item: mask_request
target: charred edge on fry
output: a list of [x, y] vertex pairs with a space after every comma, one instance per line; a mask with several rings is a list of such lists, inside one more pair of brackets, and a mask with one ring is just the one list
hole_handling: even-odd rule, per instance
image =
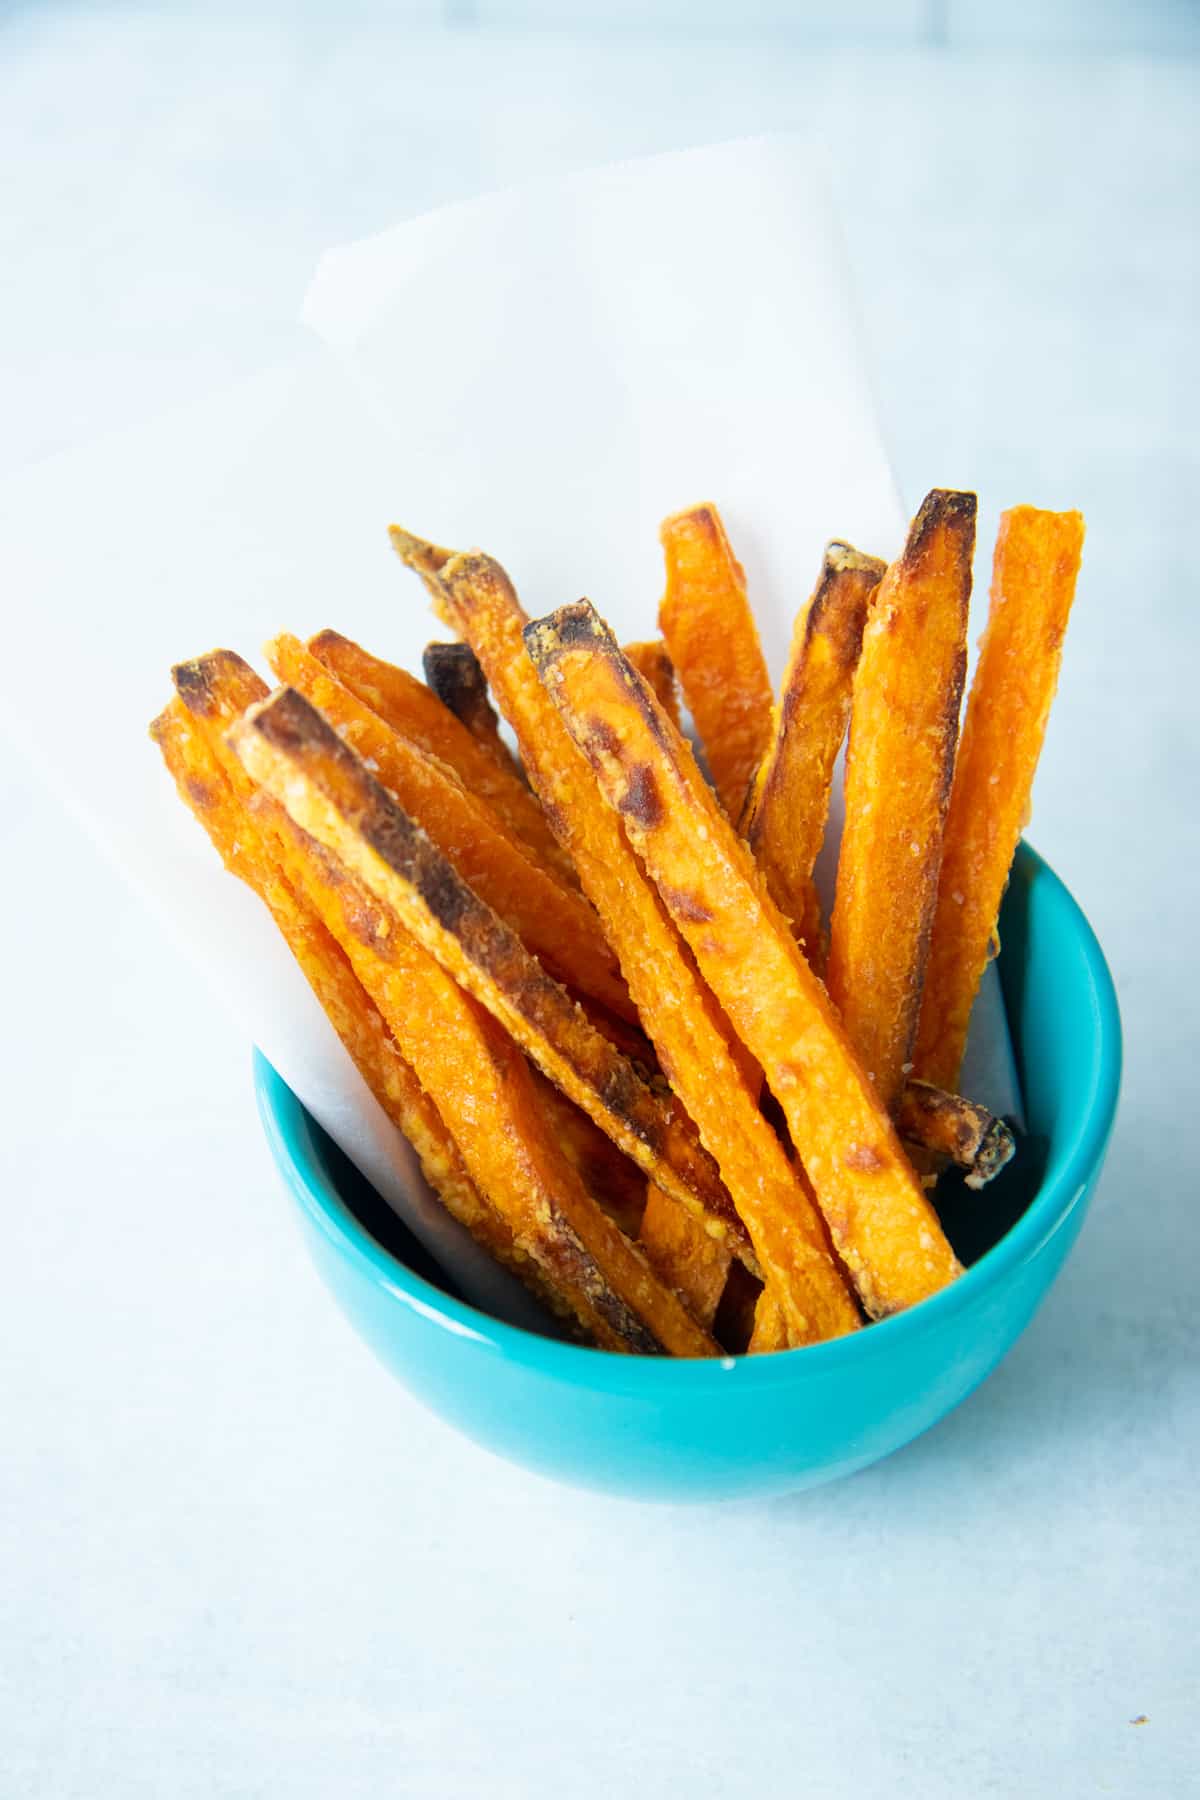
[[720, 543], [723, 534], [717, 518], [716, 508], [708, 501], [674, 514], [664, 521], [661, 532], [664, 541], [685, 523], [704, 534], [711, 542]]
[[[528, 653], [539, 671], [550, 671], [560, 655], [574, 648], [588, 648], [605, 657], [658, 744], [670, 754], [671, 744], [658, 703], [649, 685], [623, 654], [613, 634], [587, 600], [568, 605], [526, 626], [523, 634]], [[596, 728], [610, 754], [618, 754], [620, 739], [604, 736], [610, 730], [597, 719], [589, 723]]]
[[664, 1354], [664, 1347], [658, 1338], [623, 1298], [613, 1289], [600, 1266], [555, 1203], [551, 1201], [550, 1208], [553, 1230], [540, 1240], [541, 1254], [565, 1287], [575, 1286], [582, 1291], [593, 1308], [611, 1328], [619, 1340], [632, 1352], [650, 1355]]
[[[578, 1014], [580, 1009], [515, 936], [468, 887], [422, 831], [301, 694], [285, 688], [251, 719], [255, 729], [279, 749], [289, 753], [311, 748], [337, 762], [356, 784], [351, 823], [381, 860], [414, 890], [435, 920], [455, 937], [467, 959], [499, 987], [513, 1006], [554, 1045], [565, 1009]], [[591, 1084], [604, 1105], [637, 1138], [655, 1152], [662, 1149], [662, 1136], [643, 1104], [649, 1100], [628, 1061], [614, 1050], [602, 1080]]]
[[218, 649], [176, 665], [170, 671], [177, 694], [194, 717], [210, 719], [223, 716], [227, 710], [220, 702], [221, 685], [235, 683], [243, 691], [234, 704], [243, 706], [266, 696], [268, 689], [259, 676], [238, 653], [225, 649]]
[[887, 564], [884, 560], [858, 550], [853, 546], [841, 540], [830, 540], [826, 546], [824, 556], [824, 573], [837, 575], [852, 572], [873, 578], [872, 585], [880, 579], [886, 571]]
[[461, 718], [494, 718], [482, 669], [474, 652], [467, 643], [428, 643], [422, 654], [422, 665], [427, 685], [449, 710]]
[[973, 551], [978, 498], [973, 492], [935, 489], [928, 493], [912, 523], [901, 558], [902, 564], [909, 569], [922, 558], [932, 536], [941, 528], [955, 531], [965, 539], [965, 553], [968, 561]]
[[437, 575], [458, 553], [435, 544], [416, 535], [393, 523], [389, 528], [389, 538], [393, 548], [405, 564], [426, 575]]
[[1015, 1152], [1015, 1137], [1008, 1125], [998, 1118], [993, 1120], [985, 1134], [970, 1171], [965, 1178], [965, 1186], [976, 1191], [987, 1185], [1012, 1158]]
[[[809, 609], [805, 627], [805, 642], [809, 643], [819, 631], [829, 634], [841, 665], [850, 665], [857, 660], [871, 596], [886, 570], [886, 565], [878, 559], [866, 556], [843, 544], [832, 543], [827, 546], [824, 567]], [[833, 597], [844, 589], [846, 579], [853, 577], [856, 605], [833, 609]], [[785, 693], [785, 708], [792, 701], [789, 711], [794, 711], [796, 696], [790, 688]], [[836, 559], [834, 552], [845, 553]]]
[[[590, 649], [608, 659], [621, 684], [660, 744], [666, 745], [657, 702], [647, 682], [622, 653], [613, 635], [589, 603], [581, 600], [525, 627], [523, 637], [532, 661], [542, 673], [550, 671], [558, 658], [574, 649]], [[652, 767], [636, 762], [628, 767], [618, 810], [648, 831], [654, 830], [666, 816], [663, 799]], [[587, 720], [585, 738], [589, 751], [600, 757], [619, 757], [622, 747], [620, 738], [606, 720], [594, 715]]]
[[611, 633], [588, 601], [582, 600], [564, 606], [542, 619], [533, 621], [525, 629], [524, 636], [531, 655], [536, 662], [535, 646], [540, 654], [543, 641], [550, 654], [575, 648], [612, 641]]

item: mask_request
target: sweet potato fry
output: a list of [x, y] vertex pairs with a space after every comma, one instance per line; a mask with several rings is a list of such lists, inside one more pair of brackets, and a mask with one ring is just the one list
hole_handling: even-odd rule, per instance
[[747, 599], [744, 572], [734, 555], [716, 507], [705, 503], [665, 519], [660, 532], [666, 563], [666, 588], [657, 619], [699, 735], [713, 780], [728, 816], [735, 822], [741, 814], [749, 784], [768, 747], [771, 725], [772, 691], [755, 624]]
[[[500, 1021], [543, 1071], [654, 1179], [687, 1203], [710, 1214], [717, 1229], [740, 1247], [746, 1234], [711, 1162], [672, 1102], [654, 1093], [494, 912], [465, 884], [448, 861], [303, 696], [286, 688], [250, 711], [229, 738], [251, 777], [283, 804], [296, 823], [319, 841], [432, 956]], [[425, 1032], [437, 1012], [425, 1011], [419, 1022]]]
[[680, 725], [678, 690], [675, 669], [663, 639], [629, 642], [623, 646], [624, 655], [648, 683], [660, 704], [676, 726]]
[[576, 889], [567, 887], [532, 859], [483, 800], [467, 791], [449, 768], [395, 732], [291, 635], [281, 633], [264, 651], [279, 680], [304, 694], [453, 864], [464, 881], [495, 911], [558, 978], [623, 1018], [636, 1020], [636, 1013], [593, 909]]
[[299, 881], [345, 949], [427, 1092], [434, 1098], [475, 1181], [509, 1223], [518, 1246], [534, 1259], [598, 1344], [611, 1349], [702, 1356], [714, 1353], [714, 1344], [586, 1190], [541, 1111], [528, 1066], [513, 1040], [367, 892], [300, 830], [291, 834], [283, 866]]
[[528, 787], [513, 769], [503, 767], [454, 714], [422, 683], [405, 670], [376, 657], [334, 631], [325, 630], [309, 640], [308, 647], [317, 660], [400, 735], [451, 767], [468, 790], [485, 800], [538, 860], [567, 882], [574, 882], [575, 874]]
[[[392, 1020], [401, 1024], [399, 981], [379, 966], [377, 953], [388, 937], [380, 910], [297, 829], [281, 806], [258, 790], [226, 742], [226, 733], [248, 706], [266, 697], [266, 686], [241, 658], [230, 652], [217, 652], [175, 668], [176, 687], [204, 734], [209, 749], [237, 795], [241, 809], [234, 822], [238, 845], [267, 839], [282, 882], [290, 881], [298, 900], [357, 981], [365, 1005], [381, 1015], [390, 1000]], [[615, 1343], [614, 1331], [627, 1330], [631, 1347], [643, 1347], [640, 1325], [623, 1317], [621, 1300], [608, 1295], [605, 1277], [567, 1219], [553, 1208], [530, 1211], [531, 1195], [520, 1188], [510, 1163], [485, 1174], [482, 1188], [472, 1181], [458, 1147], [416, 1074], [396, 1051], [395, 1061], [410, 1077], [407, 1108], [390, 1113], [415, 1148], [427, 1178], [451, 1211], [553, 1310], [600, 1343]], [[428, 1015], [417, 1015], [415, 1046], [426, 1076], [433, 1080], [451, 1117], [465, 1100], [461, 1084], [475, 1043], [470, 1037], [461, 1069], [455, 1062], [453, 1021], [434, 1047], [425, 1043]], [[406, 967], [437, 985], [412, 946]]]
[[522, 772], [500, 734], [498, 717], [488, 695], [486, 679], [470, 646], [461, 642], [431, 642], [424, 648], [422, 663], [427, 685], [447, 709], [454, 714], [501, 767], [520, 779]]
[[750, 1354], [767, 1353], [789, 1348], [784, 1313], [775, 1290], [769, 1286], [764, 1288], [757, 1301], [754, 1314], [753, 1328], [747, 1348]]
[[777, 906], [793, 923], [810, 962], [819, 969], [823, 961], [820, 909], [812, 876], [826, 827], [834, 766], [849, 717], [851, 689], [870, 599], [887, 565], [842, 543], [832, 542], [826, 546], [822, 571], [810, 600], [797, 617], [769, 748], [754, 778], [741, 825]]
[[1015, 1150], [1014, 1136], [1007, 1124], [980, 1105], [911, 1077], [903, 1087], [895, 1119], [901, 1139], [952, 1162], [966, 1172], [966, 1186], [981, 1190], [1011, 1159]]
[[340, 1038], [381, 1107], [413, 1147], [427, 1181], [449, 1211], [498, 1260], [511, 1268], [553, 1310], [561, 1312], [564, 1305], [537, 1266], [517, 1247], [507, 1223], [473, 1183], [452, 1137], [331, 933], [283, 875], [273, 833], [234, 791], [226, 764], [177, 696], [150, 728], [184, 802], [206, 830], [227, 868], [250, 886], [265, 904]]
[[[753, 1241], [756, 1265], [771, 1267], [789, 1310], [789, 1329], [796, 1344], [852, 1330], [858, 1314], [827, 1249], [822, 1226], [749, 1088], [738, 1047], [625, 838], [620, 821], [597, 795], [591, 776], [538, 681], [522, 637], [525, 616], [502, 569], [486, 557], [454, 558], [437, 576], [447, 614], [475, 648], [498, 703], [517, 735], [526, 768], [601, 917], [664, 1071], [719, 1166], [726, 1188]], [[707, 1280], [705, 1263], [694, 1271], [697, 1282]], [[666, 1189], [677, 1202], [688, 1197]]]
[[[440, 552], [395, 526], [391, 537], [400, 557], [421, 574], [440, 616], [472, 643], [506, 717], [515, 729], [527, 770], [566, 852], [581, 865], [584, 890], [597, 907], [617, 954], [635, 970], [640, 1002], [652, 1005], [656, 1018], [669, 1017], [682, 960], [678, 941], [627, 846], [619, 824], [596, 799], [587, 770], [536, 680], [520, 635], [526, 619], [502, 571], [479, 558], [476, 580], [454, 578], [453, 595], [435, 570]], [[679, 1199], [660, 1188], [650, 1222], [650, 1251], [654, 1248], [655, 1221], [662, 1221], [672, 1201], [687, 1214], [670, 1235], [670, 1280], [680, 1293], [705, 1292], [715, 1255], [706, 1244], [714, 1226], [711, 1218], [693, 1217]], [[675, 1038], [683, 1042], [683, 1015], [675, 1011]], [[696, 986], [690, 970], [683, 966], [684, 988]], [[695, 1253], [689, 1278], [688, 1247]]]
[[972, 1008], [984, 967], [995, 949], [999, 910], [1016, 846], [1027, 817], [1033, 780], [1058, 679], [1062, 647], [1082, 554], [1084, 521], [1078, 512], [1055, 513], [1022, 506], [1003, 514], [995, 552], [989, 616], [968, 701], [950, 803], [914, 1061], [918, 1075], [947, 1088], [957, 1083]]
[[827, 984], [851, 1040], [886, 1107], [894, 1108], [909, 1064], [917, 1026], [953, 768], [963, 678], [976, 508], [975, 495], [935, 490], [928, 495], [912, 525], [904, 551], [884, 577], [870, 610], [854, 684], [845, 788], [845, 817], [831, 930]]
[[590, 606], [582, 602], [530, 627], [526, 637], [548, 691], [617, 811], [709, 986], [766, 1075], [840, 1255], [872, 1317], [886, 1316], [935, 1292], [959, 1274], [959, 1265], [903, 1152], [889, 1119], [818, 978], [812, 973], [759, 877], [748, 849], [715, 805], [688, 748]]
[[646, 1192], [639, 1239], [645, 1256], [660, 1280], [679, 1294], [694, 1317], [707, 1328], [711, 1328], [728, 1277], [731, 1255], [723, 1245], [709, 1236], [701, 1222], [651, 1183]]
[[[268, 820], [284, 876], [339, 945], [444, 1119], [478, 1188], [510, 1229], [517, 1253], [533, 1262], [587, 1332], [608, 1347], [647, 1351], [661, 1347], [679, 1354], [707, 1355], [715, 1348], [587, 1194], [538, 1109], [530, 1072], [515, 1045], [368, 894], [292, 821], [274, 798], [259, 793], [245, 810], [251, 818]], [[239, 657], [220, 652], [176, 670], [177, 689], [191, 697], [203, 727], [226, 752], [224, 730], [237, 731], [241, 702], [263, 686]], [[231, 755], [244, 783], [253, 784]]]

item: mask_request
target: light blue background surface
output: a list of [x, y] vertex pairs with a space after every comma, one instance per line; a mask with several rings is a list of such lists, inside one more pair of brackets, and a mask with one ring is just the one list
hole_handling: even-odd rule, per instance
[[[1087, 562], [1031, 833], [1093, 919], [1121, 988], [1128, 1056], [1123, 1114], [1091, 1220], [1053, 1298], [998, 1376], [935, 1434], [850, 1484], [767, 1506], [676, 1513], [569, 1495], [482, 1456], [416, 1408], [350, 1337], [289, 1234], [253, 1114], [245, 1045], [200, 995], [180, 1030], [179, 959], [22, 770], [0, 773], [6, 965], [4, 1255], [0, 1262], [0, 1592], [0, 1790], [13, 1796], [416, 1795], [641, 1794], [1184, 1795], [1194, 1778], [1197, 1436], [1195, 1098], [1198, 731], [1194, 684], [1199, 142], [1194, 7], [988, 8], [741, 9], [747, 38], [707, 6], [689, 44], [668, 35], [517, 35], [544, 8], [479, 7], [479, 24], [445, 27], [433, 5], [373, 21], [364, 7], [209, 14], [19, 8], [0, 16], [0, 146], [9, 175], [0, 216], [0, 466], [9, 469], [251, 370], [281, 348], [318, 249], [499, 181], [744, 131], [815, 125], [839, 153], [841, 200], [900, 477], [910, 499], [935, 482], [978, 485], [989, 512], [1016, 498], [1086, 509]], [[79, 602], [133, 617], [117, 580]]]

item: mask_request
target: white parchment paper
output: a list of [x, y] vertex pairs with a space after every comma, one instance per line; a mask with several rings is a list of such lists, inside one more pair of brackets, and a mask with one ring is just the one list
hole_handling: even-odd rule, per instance
[[[170, 695], [169, 665], [223, 643], [254, 659], [269, 634], [334, 626], [414, 669], [433, 627], [420, 586], [391, 556], [385, 528], [393, 517], [442, 543], [486, 546], [509, 567], [532, 613], [587, 593], [622, 636], [650, 635], [661, 578], [656, 524], [665, 513], [706, 497], [718, 501], [744, 565], [774, 675], [829, 536], [890, 557], [905, 526], [870, 399], [850, 293], [822, 181], [803, 145], [761, 140], [634, 163], [445, 210], [324, 257], [304, 306], [307, 335], [281, 366], [156, 426], [28, 470], [0, 492], [6, 655], [0, 662], [2, 719], [14, 742], [115, 859], [138, 896], [167, 919], [191, 958], [181, 980], [219, 989], [284, 1079], [477, 1305], [531, 1326], [542, 1314], [428, 1196], [408, 1150], [371, 1098], [256, 900], [222, 871], [201, 831], [179, 805], [144, 728]], [[997, 985], [989, 980], [973, 1033], [969, 1091], [1007, 1114], [1018, 1104]]]

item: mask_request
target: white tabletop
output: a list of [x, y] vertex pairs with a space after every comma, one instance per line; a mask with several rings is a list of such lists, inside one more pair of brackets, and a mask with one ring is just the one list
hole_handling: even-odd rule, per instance
[[1198, 1339], [1193, 1289], [1200, 1236], [1192, 1142], [1199, 1013], [1194, 972], [1200, 736], [1194, 692], [1198, 245], [1195, 65], [1187, 56], [1000, 51], [528, 39], [434, 26], [413, 30], [304, 10], [211, 26], [123, 13], [17, 12], [0, 27], [0, 141], [10, 178], [5, 197], [0, 468], [8, 470], [249, 371], [285, 347], [316, 251], [429, 205], [530, 174], [762, 128], [816, 125], [838, 149], [840, 194], [902, 486], [911, 499], [933, 483], [978, 486], [989, 515], [1013, 500], [1081, 506], [1090, 519], [1086, 566], [1030, 832], [1093, 918], [1120, 987], [1129, 1055], [1121, 1119], [1093, 1214], [1058, 1288], [1006, 1364], [971, 1401], [914, 1447], [846, 1483], [771, 1505], [651, 1509], [571, 1493], [490, 1459], [423, 1412], [353, 1338], [304, 1260], [253, 1116], [247, 1045], [204, 996], [181, 997], [181, 959], [23, 765], [2, 768], [6, 1254], [0, 1259], [0, 1791], [14, 1800], [243, 1796], [678, 1795], [1181, 1795], [1194, 1791], [1197, 1655]]

